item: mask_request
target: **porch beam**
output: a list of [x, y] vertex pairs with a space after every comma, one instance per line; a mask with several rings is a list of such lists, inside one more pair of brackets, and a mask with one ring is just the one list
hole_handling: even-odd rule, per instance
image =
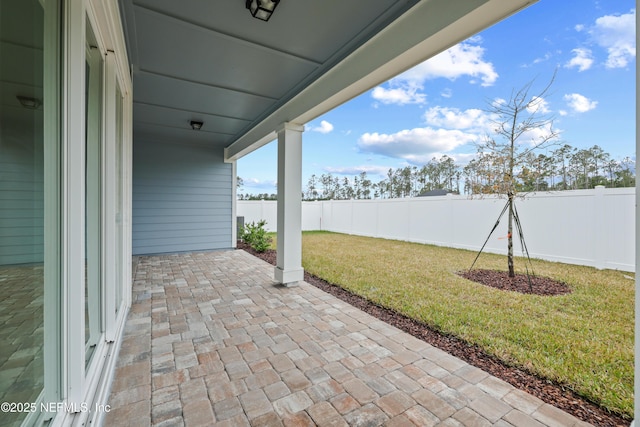
[[300, 125], [291, 123], [283, 123], [277, 131], [278, 149], [277, 215], [277, 261], [274, 273], [275, 280], [279, 283], [287, 285], [293, 285], [304, 279], [304, 271], [301, 265], [301, 238], [302, 166], [302, 134], [304, 127]]

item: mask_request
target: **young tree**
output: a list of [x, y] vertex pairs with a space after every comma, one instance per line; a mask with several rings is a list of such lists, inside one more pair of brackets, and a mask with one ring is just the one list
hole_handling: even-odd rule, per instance
[[561, 189], [566, 190], [569, 188], [568, 183], [568, 179], [569, 175], [568, 170], [568, 164], [572, 155], [575, 150], [574, 148], [567, 144], [564, 145], [553, 151], [552, 150], [552, 154], [558, 167], [559, 171], [562, 175]]
[[599, 145], [595, 145], [589, 149], [589, 152], [593, 161], [594, 169], [594, 178], [598, 178], [600, 175], [600, 171], [603, 166], [608, 160], [608, 155]]
[[630, 187], [635, 185], [635, 161], [629, 157], [626, 157], [621, 160], [620, 165], [620, 170], [616, 173], [617, 177], [616, 182], [618, 187]]
[[613, 159], [609, 159], [605, 165], [606, 166], [604, 166], [608, 174], [608, 179], [610, 188], [614, 188], [615, 186], [615, 179], [616, 173], [620, 170], [621, 170], [619, 163], [615, 160]]
[[522, 88], [512, 93], [508, 100], [495, 101], [489, 105], [488, 112], [492, 118], [492, 122], [494, 126], [494, 134], [487, 137], [486, 141], [478, 146], [478, 153], [489, 160], [496, 171], [500, 173], [500, 179], [496, 179], [493, 185], [493, 191], [498, 194], [506, 195], [508, 208], [507, 253], [509, 277], [515, 277], [513, 254], [514, 201], [517, 194], [517, 186], [522, 169], [530, 153], [548, 147], [556, 141], [559, 133], [553, 126], [553, 117], [548, 111], [545, 98], [548, 94], [554, 79], [552, 78], [545, 88], [535, 95], [531, 94], [533, 81], [528, 83]]
[[307, 185], [307, 189], [305, 198], [308, 200], [314, 200], [318, 198], [318, 191], [317, 187], [319, 182], [317, 176], [314, 174], [312, 174], [309, 179]]
[[578, 188], [585, 189], [592, 188], [590, 176], [594, 170], [594, 164], [589, 150], [585, 149], [580, 149], [574, 153], [570, 160], [570, 167], [575, 175], [575, 182], [578, 186]]
[[360, 186], [361, 190], [362, 198], [366, 199], [370, 199], [371, 198], [372, 186], [373, 185], [371, 180], [369, 180], [367, 176], [366, 171], [364, 171], [360, 173]]

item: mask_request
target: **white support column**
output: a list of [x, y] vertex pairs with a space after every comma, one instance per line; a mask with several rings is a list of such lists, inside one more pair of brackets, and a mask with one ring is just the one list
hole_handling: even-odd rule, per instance
[[277, 132], [278, 140], [277, 227], [277, 263], [274, 274], [276, 281], [286, 285], [292, 285], [303, 280], [304, 271], [301, 265], [301, 215], [302, 169], [301, 165], [302, 159], [302, 134], [304, 127], [300, 125], [285, 122]]

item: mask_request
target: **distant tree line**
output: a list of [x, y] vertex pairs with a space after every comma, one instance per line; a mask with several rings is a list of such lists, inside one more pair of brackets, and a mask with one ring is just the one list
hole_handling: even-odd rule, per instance
[[414, 197], [426, 191], [438, 189], [454, 189], [459, 185], [462, 174], [461, 170], [455, 163], [453, 159], [445, 155], [439, 159], [433, 159], [421, 167], [409, 166], [403, 168], [389, 169], [385, 178], [377, 182], [373, 182], [364, 171], [352, 178], [344, 177], [335, 177], [330, 173], [319, 176], [314, 175], [310, 177], [303, 195], [306, 200], [349, 199], [368, 199]]
[[[515, 187], [518, 192], [551, 191], [585, 189], [593, 188], [599, 184], [610, 188], [635, 186], [635, 161], [628, 156], [619, 161], [614, 159], [600, 147], [596, 145], [587, 149], [577, 149], [565, 143], [547, 154], [536, 154], [532, 152], [528, 152], [514, 171]], [[480, 151], [476, 158], [470, 161], [462, 170], [464, 178], [464, 186], [463, 190], [465, 194], [481, 194], [494, 193], [496, 186], [503, 182], [504, 166], [500, 154]]]
[[[456, 164], [452, 158], [445, 155], [438, 159], [434, 158], [423, 166], [410, 166], [394, 169], [390, 168], [384, 179], [375, 182], [364, 172], [352, 177], [339, 177], [328, 173], [320, 175], [311, 175], [303, 191], [303, 199], [310, 200], [372, 199], [414, 197], [432, 190], [443, 190], [470, 195], [491, 194], [496, 192], [494, 188], [504, 181], [504, 163], [491, 152], [480, 153], [464, 167]], [[595, 188], [598, 184], [610, 188], [635, 186], [635, 161], [629, 157], [618, 160], [612, 159], [610, 155], [597, 145], [587, 149], [580, 149], [564, 144], [546, 154], [529, 153], [524, 161], [514, 172], [517, 192], [554, 191]], [[278, 196], [269, 193], [251, 194], [241, 192], [242, 179], [238, 178], [238, 198], [242, 200], [275, 200]]]

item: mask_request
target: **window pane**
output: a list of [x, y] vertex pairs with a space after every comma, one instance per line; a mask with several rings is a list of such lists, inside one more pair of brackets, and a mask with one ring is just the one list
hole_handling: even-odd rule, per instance
[[118, 84], [116, 84], [116, 178], [116, 270], [115, 282], [116, 290], [116, 300], [115, 309], [117, 314], [123, 299], [122, 265], [123, 229], [122, 224], [123, 210], [123, 198], [122, 161], [123, 149], [122, 151], [123, 137], [123, 99], [121, 91]]
[[102, 76], [103, 60], [98, 48], [89, 22], [87, 22], [86, 83], [86, 154], [85, 173], [86, 185], [85, 189], [86, 203], [85, 239], [86, 249], [85, 269], [86, 273], [85, 292], [85, 359], [87, 366], [90, 362], [103, 331], [102, 319], [101, 276], [101, 199], [102, 195], [101, 174], [101, 145], [102, 125], [101, 121], [102, 107]]
[[[43, 330], [44, 298], [44, 225], [46, 213], [44, 209], [44, 109], [43, 105], [44, 29], [44, 11], [39, 0], [0, 1], [0, 92], [2, 96], [0, 104], [0, 402], [36, 402], [44, 386], [44, 365], [43, 358], [44, 336]], [[2, 413], [1, 417], [3, 425], [13, 425], [25, 418], [26, 413]]]

